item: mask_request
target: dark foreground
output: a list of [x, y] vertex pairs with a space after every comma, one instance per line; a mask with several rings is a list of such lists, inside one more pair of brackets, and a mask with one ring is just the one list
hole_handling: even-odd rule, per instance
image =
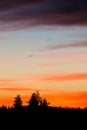
[[78, 109], [60, 108], [49, 107], [45, 108], [43, 107], [31, 108], [27, 107], [24, 107], [20, 108], [15, 108], [5, 109], [0, 109], [0, 130], [2, 127], [2, 130], [6, 129], [9, 130], [22, 130], [20, 129], [27, 130], [51, 130], [49, 129], [56, 130], [77, 130], [81, 129], [82, 130], [86, 130], [87, 128], [87, 109]]

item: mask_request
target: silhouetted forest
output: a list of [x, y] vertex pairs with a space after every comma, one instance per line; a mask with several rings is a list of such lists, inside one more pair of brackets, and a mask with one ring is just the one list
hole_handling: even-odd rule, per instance
[[56, 130], [64, 130], [62, 129], [69, 130], [77, 130], [81, 129], [82, 130], [86, 130], [87, 128], [87, 108], [82, 109], [80, 108], [71, 108], [53, 107], [49, 106], [50, 103], [44, 98], [44, 99], [41, 98], [39, 92], [37, 91], [33, 93], [32, 94], [30, 98], [28, 102], [27, 100], [27, 105], [25, 106], [22, 105], [21, 95], [17, 95], [14, 99], [13, 103], [13, 107], [9, 107], [9, 108], [3, 105], [0, 109], [0, 125], [2, 129], [2, 130], [6, 129], [10, 130], [22, 130], [20, 129], [27, 130], [34, 130], [32, 129], [41, 130], [51, 130], [49, 129]]

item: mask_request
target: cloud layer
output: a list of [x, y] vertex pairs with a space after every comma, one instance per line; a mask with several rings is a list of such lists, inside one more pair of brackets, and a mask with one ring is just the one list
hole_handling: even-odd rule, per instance
[[85, 0], [1, 0], [0, 3], [0, 31], [7, 30], [11, 30], [25, 28], [29, 26], [42, 25], [87, 25], [87, 1]]

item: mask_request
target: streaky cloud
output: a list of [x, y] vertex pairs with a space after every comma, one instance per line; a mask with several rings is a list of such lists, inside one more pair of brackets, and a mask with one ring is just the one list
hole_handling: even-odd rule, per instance
[[13, 82], [17, 79], [0, 79], [0, 83], [8, 83]]
[[10, 10], [16, 8], [18, 8], [27, 4], [33, 4], [39, 2], [41, 0], [0, 0], [0, 11], [5, 11]]
[[82, 47], [87, 47], [87, 42], [78, 42], [80, 43], [76, 43], [66, 44], [55, 44], [57, 45], [53, 44], [55, 45], [50, 45], [43, 48], [42, 50], [53, 50], [57, 49], [70, 48], [75, 48], [79, 47], [77, 48]]
[[[36, 91], [37, 89], [31, 88], [21, 88], [17, 87], [19, 88], [14, 87], [16, 88], [12, 87], [0, 87], [0, 92], [1, 90], [4, 91]], [[46, 91], [48, 90], [42, 89], [38, 89], [39, 91]], [[51, 91], [50, 89], [49, 91]]]
[[34, 26], [39, 25], [67, 25], [65, 26], [74, 25], [78, 25], [82, 26], [87, 25], [87, 0], [1, 0], [0, 3], [0, 31], [9, 31], [23, 29], [25, 28]]
[[72, 74], [68, 75], [60, 76], [56, 74], [54, 75], [50, 75], [40, 76], [39, 79], [40, 80], [49, 82], [47, 81], [53, 81], [51, 82], [57, 81], [55, 82], [68, 81], [81, 80], [87, 80], [87, 74], [85, 73], [80, 73], [76, 74]]

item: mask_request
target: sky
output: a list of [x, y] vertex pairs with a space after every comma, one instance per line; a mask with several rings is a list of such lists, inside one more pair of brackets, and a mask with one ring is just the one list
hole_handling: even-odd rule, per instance
[[37, 90], [39, 90], [41, 96], [47, 98], [48, 101], [50, 101], [50, 105], [55, 106], [59, 106], [66, 107], [64, 106], [73, 107], [87, 107], [87, 1], [85, 0], [0, 0], [0, 105], [6, 104], [5, 105], [9, 106], [13, 104], [14, 97], [18, 94], [20, 94], [25, 106], [27, 101], [30, 98], [31, 94]]

